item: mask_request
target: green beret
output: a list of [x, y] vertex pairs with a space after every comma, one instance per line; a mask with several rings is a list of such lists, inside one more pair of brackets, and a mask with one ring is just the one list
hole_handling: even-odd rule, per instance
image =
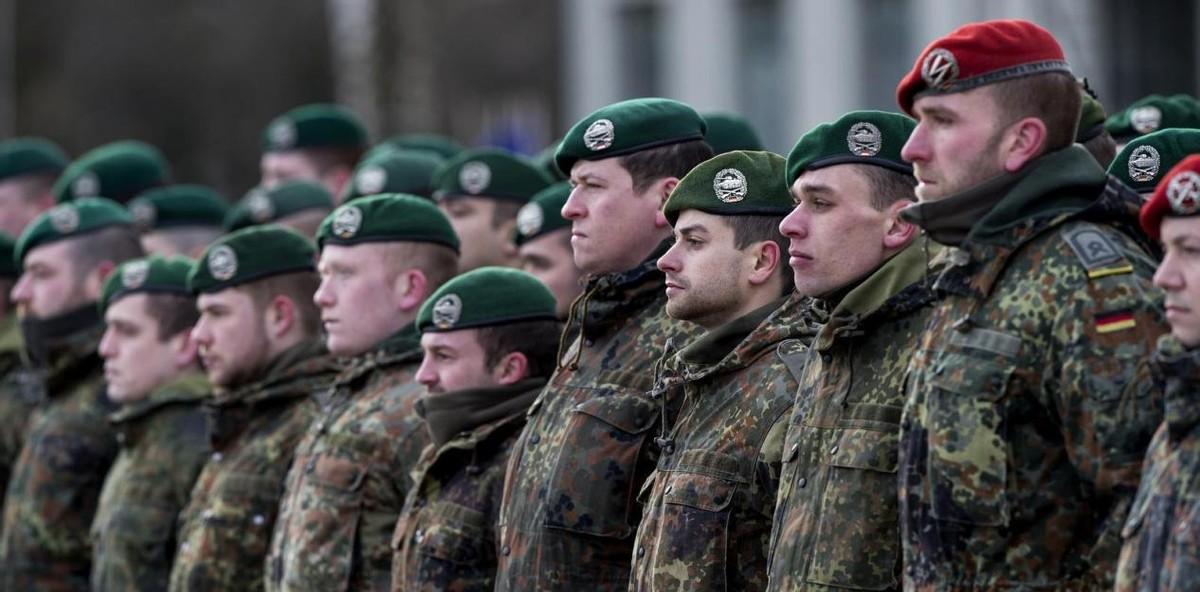
[[663, 207], [663, 213], [673, 226], [683, 210], [693, 209], [720, 216], [749, 215], [787, 215], [794, 207], [794, 202], [784, 178], [785, 159], [780, 155], [763, 151], [734, 151], [718, 155], [696, 166], [677, 184]]
[[554, 296], [545, 285], [531, 275], [516, 269], [500, 267], [483, 267], [457, 276], [444, 284], [428, 298], [418, 313], [417, 326], [421, 332], [443, 332], [537, 320], [556, 320]]
[[103, 198], [80, 198], [80, 199], [58, 205], [40, 214], [23, 231], [16, 244], [15, 262], [19, 264], [34, 247], [79, 236], [113, 226], [132, 226], [132, 219], [126, 209], [114, 201]]
[[563, 181], [552, 185], [533, 196], [530, 201], [520, 209], [517, 215], [515, 243], [520, 245], [553, 231], [571, 226], [571, 221], [562, 217], [561, 212], [572, 190], [570, 183]]
[[116, 268], [105, 281], [98, 304], [102, 315], [113, 302], [124, 296], [135, 293], [173, 294], [183, 296], [191, 296], [187, 283], [188, 275], [195, 262], [190, 258], [179, 256], [163, 257], [159, 255], [127, 261]]
[[69, 159], [63, 150], [54, 143], [42, 138], [26, 137], [0, 141], [0, 180], [29, 174], [40, 173], [57, 175], [66, 167]]
[[14, 256], [15, 248], [15, 240], [6, 234], [0, 232], [0, 279], [16, 279], [20, 274], [20, 268]]
[[342, 148], [361, 149], [367, 145], [367, 135], [364, 127], [357, 116], [345, 107], [332, 104], [311, 104], [295, 108], [273, 119], [263, 132], [262, 147], [264, 152], [279, 152], [311, 148]]
[[1126, 139], [1150, 133], [1161, 129], [1174, 128], [1193, 128], [1200, 127], [1200, 121], [1196, 120], [1193, 107], [1187, 100], [1177, 97], [1164, 97], [1153, 93], [1136, 101], [1126, 109], [1111, 116], [1105, 121], [1105, 128], [1114, 138]]
[[434, 197], [439, 200], [453, 196], [482, 197], [523, 202], [552, 183], [549, 179], [528, 161], [521, 157], [504, 150], [495, 148], [468, 149], [446, 162], [434, 173]]
[[201, 226], [206, 227], [221, 227], [229, 209], [225, 200], [214, 189], [204, 186], [182, 184], [153, 189], [142, 193], [127, 205], [136, 226], [143, 232], [164, 228]]
[[1188, 155], [1200, 152], [1200, 130], [1172, 128], [1150, 133], [1132, 140], [1122, 148], [1108, 168], [1108, 174], [1112, 175], [1139, 193], [1144, 194], [1152, 193], [1165, 173]]
[[209, 293], [282, 274], [315, 271], [315, 250], [311, 241], [293, 230], [274, 224], [265, 224], [242, 229], [223, 236], [209, 245], [200, 259], [193, 264], [188, 274], [188, 289], [193, 293]]
[[906, 116], [889, 112], [865, 110], [849, 112], [833, 122], [819, 125], [802, 136], [787, 158], [785, 182], [790, 186], [804, 171], [848, 163], [876, 165], [906, 174], [912, 174], [912, 166], [901, 158], [901, 151], [915, 127], [916, 121]]
[[554, 158], [558, 167], [567, 176], [576, 160], [599, 160], [633, 153], [647, 149], [695, 140], [703, 140], [707, 129], [704, 119], [689, 105], [675, 100], [660, 98], [640, 98], [615, 103], [604, 107], [583, 118], [570, 129], [559, 144]]
[[374, 154], [362, 160], [355, 170], [344, 192], [342, 203], [362, 196], [389, 193], [404, 193], [432, 198], [432, 181], [434, 173], [443, 162], [441, 158], [424, 151], [395, 149]]
[[750, 123], [746, 118], [735, 114], [734, 113], [704, 113], [703, 117], [707, 125], [705, 140], [712, 148], [715, 154], [720, 154], [736, 150], [761, 151], [765, 149], [757, 133]]
[[1082, 101], [1075, 142], [1084, 143], [1098, 136], [1105, 131], [1105, 122], [1107, 117], [1103, 106], [1086, 85], [1081, 84], [1080, 88]]
[[124, 140], [103, 145], [84, 154], [67, 167], [54, 185], [53, 192], [58, 202], [62, 203], [83, 197], [105, 197], [124, 203], [146, 190], [166, 184], [169, 177], [169, 165], [157, 148], [143, 142], [132, 140]]
[[308, 210], [318, 209], [331, 210], [334, 205], [330, 193], [321, 185], [307, 181], [285, 181], [270, 189], [255, 188], [249, 191], [239, 203], [229, 211], [225, 219], [224, 228], [228, 231], [233, 231], [259, 224], [271, 223], [293, 214]]
[[388, 138], [371, 149], [370, 153], [374, 153], [394, 149], [420, 151], [435, 154], [444, 159], [452, 158], [464, 150], [463, 146], [452, 139], [441, 135], [425, 133], [411, 133], [398, 135]]
[[553, 181], [564, 181], [568, 178], [563, 172], [559, 170], [555, 162], [555, 154], [558, 144], [557, 142], [542, 150], [531, 159], [531, 162], [546, 176]]
[[360, 198], [339, 207], [323, 220], [316, 234], [317, 244], [322, 247], [328, 244], [349, 245], [371, 242], [429, 242], [443, 245], [459, 251], [459, 240], [445, 215], [430, 201], [417, 196], [402, 194], [382, 194]]

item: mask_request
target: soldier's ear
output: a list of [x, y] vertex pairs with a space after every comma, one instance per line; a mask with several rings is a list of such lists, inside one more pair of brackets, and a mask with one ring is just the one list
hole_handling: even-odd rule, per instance
[[430, 294], [431, 290], [424, 272], [416, 268], [410, 268], [397, 275], [393, 285], [393, 292], [401, 311], [415, 313]]
[[783, 262], [781, 249], [776, 242], [768, 240], [760, 242], [748, 249], [749, 254], [753, 256], [752, 267], [748, 280], [754, 286], [762, 285], [779, 276], [777, 272]]
[[504, 386], [514, 384], [526, 378], [528, 374], [528, 360], [524, 353], [517, 351], [506, 354], [492, 369], [493, 379], [500, 385]]
[[196, 366], [198, 359], [198, 344], [192, 337], [192, 332], [190, 328], [188, 330], [182, 331], [169, 339], [167, 344], [171, 349], [174, 354], [174, 358], [176, 369], [181, 370], [185, 370]]
[[914, 202], [902, 199], [892, 203], [886, 212], [885, 221], [885, 228], [883, 238], [883, 244], [885, 251], [893, 251], [901, 249], [917, 236], [918, 230], [916, 226], [900, 218], [900, 212]]

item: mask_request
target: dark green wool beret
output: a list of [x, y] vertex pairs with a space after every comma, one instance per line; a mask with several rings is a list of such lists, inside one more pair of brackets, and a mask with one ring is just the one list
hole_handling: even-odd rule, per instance
[[457, 156], [445, 162], [434, 174], [434, 197], [439, 200], [451, 196], [485, 197], [496, 199], [525, 202], [539, 191], [550, 185], [551, 181], [531, 163], [522, 157], [498, 148], [478, 148], [464, 151]]
[[390, 149], [417, 150], [436, 154], [445, 159], [452, 158], [464, 150], [463, 146], [451, 138], [437, 134], [421, 133], [411, 133], [390, 137], [371, 149], [370, 154]]
[[113, 302], [127, 295], [137, 293], [168, 294], [191, 296], [187, 283], [188, 275], [195, 262], [190, 258], [179, 256], [164, 257], [160, 256], [151, 256], [127, 261], [116, 268], [109, 276], [104, 283], [98, 305], [102, 315]]
[[664, 206], [663, 212], [673, 226], [683, 210], [693, 209], [720, 216], [749, 215], [785, 215], [792, 211], [794, 203], [784, 176], [785, 159], [780, 155], [763, 151], [734, 151], [715, 156], [692, 169], [675, 187]]
[[122, 203], [127, 202], [145, 190], [163, 185], [169, 181], [169, 165], [157, 148], [143, 142], [132, 140], [124, 140], [103, 145], [86, 153], [70, 164], [59, 177], [52, 190], [60, 203], [83, 197], [106, 197]]
[[1109, 167], [1108, 172], [1139, 193], [1146, 194], [1153, 192], [1165, 173], [1188, 155], [1200, 152], [1200, 130], [1171, 128], [1150, 133], [1133, 139], [1118, 153]]
[[544, 175], [553, 181], [562, 181], [567, 180], [567, 176], [558, 168], [555, 162], [555, 153], [558, 146], [558, 141], [543, 149], [530, 160]]
[[571, 226], [571, 221], [563, 218], [561, 212], [572, 190], [570, 183], [563, 181], [554, 184], [534, 195], [528, 203], [520, 209], [517, 215], [515, 243], [520, 245], [553, 231]]
[[307, 271], [315, 273], [315, 249], [311, 241], [293, 230], [274, 224], [265, 224], [242, 229], [223, 236], [209, 245], [200, 259], [193, 264], [188, 275], [188, 289], [193, 293], [209, 293], [278, 275]]
[[143, 232], [158, 229], [178, 227], [221, 227], [229, 209], [225, 200], [214, 189], [204, 186], [182, 184], [153, 189], [142, 193], [127, 205], [136, 226]]
[[422, 332], [443, 332], [537, 320], [556, 320], [554, 296], [545, 285], [531, 275], [516, 269], [500, 267], [483, 267], [458, 276], [443, 285], [429, 297], [418, 314], [417, 327]]
[[444, 161], [431, 153], [423, 151], [396, 149], [378, 153], [363, 159], [357, 167], [344, 191], [342, 203], [363, 196], [387, 193], [405, 193], [432, 198], [432, 181], [434, 173]]
[[1168, 97], [1152, 94], [1136, 101], [1126, 109], [1111, 116], [1105, 121], [1105, 128], [1114, 138], [1126, 139], [1143, 135], [1162, 129], [1173, 128], [1195, 128], [1200, 127], [1194, 108], [1186, 99], [1178, 96]]
[[757, 133], [748, 120], [742, 116], [730, 113], [717, 113], [702, 114], [707, 126], [705, 140], [712, 148], [715, 154], [720, 154], [736, 150], [760, 151], [765, 149]]
[[382, 194], [360, 198], [339, 207], [323, 220], [316, 234], [318, 247], [330, 244], [345, 245], [373, 242], [429, 242], [443, 245], [459, 251], [459, 240], [445, 215], [431, 202], [418, 196], [402, 194]]
[[286, 181], [270, 189], [255, 188], [248, 192], [240, 202], [229, 211], [225, 219], [224, 226], [227, 231], [233, 231], [259, 224], [271, 223], [290, 215], [309, 210], [322, 209], [327, 211], [332, 209], [334, 204], [330, 193], [321, 185], [307, 181]]
[[1107, 118], [1103, 105], [1090, 91], [1087, 87], [1080, 85], [1082, 103], [1075, 142], [1084, 143], [1098, 136], [1105, 131], [1105, 122]]
[[570, 129], [559, 144], [554, 158], [558, 167], [567, 176], [576, 160], [599, 160], [633, 153], [652, 148], [695, 140], [703, 140], [707, 129], [704, 119], [689, 105], [675, 100], [660, 98], [640, 98], [615, 103], [604, 107], [583, 118]]
[[42, 138], [24, 137], [0, 141], [0, 180], [30, 174], [40, 173], [58, 175], [67, 165], [69, 160], [65, 152], [54, 143]]
[[0, 279], [16, 279], [20, 274], [20, 268], [14, 255], [15, 251], [15, 240], [6, 234], [0, 232]]
[[367, 136], [364, 126], [353, 112], [343, 106], [332, 104], [311, 104], [295, 108], [273, 119], [263, 132], [262, 145], [263, 152], [279, 152], [311, 148], [345, 148], [358, 149], [365, 148], [367, 144]]
[[75, 237], [110, 227], [132, 225], [132, 218], [124, 207], [114, 201], [103, 198], [81, 198], [70, 202], [58, 205], [39, 215], [24, 229], [16, 244], [15, 262], [20, 264], [28, 253], [35, 247], [54, 242]]
[[787, 158], [785, 182], [790, 186], [804, 171], [840, 164], [871, 164], [907, 174], [912, 174], [912, 166], [902, 159], [900, 152], [917, 124], [913, 119], [896, 113], [866, 110], [849, 112], [833, 122], [818, 125], [802, 136]]

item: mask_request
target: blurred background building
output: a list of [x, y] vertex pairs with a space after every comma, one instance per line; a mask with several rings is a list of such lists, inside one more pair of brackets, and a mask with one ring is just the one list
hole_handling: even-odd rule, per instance
[[531, 154], [550, 143], [576, 119], [606, 102], [656, 94], [681, 99], [703, 111], [726, 110], [748, 115], [772, 150], [785, 152], [807, 128], [855, 108], [895, 109], [894, 86], [926, 42], [971, 19], [1025, 17], [1046, 26], [1060, 39], [1077, 74], [1086, 77], [1111, 111], [1149, 93], [1196, 93], [1200, 88], [1200, 0], [627, 0], [105, 0], [0, 0], [0, 137], [33, 133], [57, 140], [74, 155], [111, 139], [138, 138], [160, 146], [174, 164], [178, 181], [211, 183], [235, 199], [256, 180], [260, 131], [271, 117], [298, 104], [319, 101], [342, 101], [361, 113], [375, 139], [413, 130], [445, 133], [468, 145], [501, 145]]

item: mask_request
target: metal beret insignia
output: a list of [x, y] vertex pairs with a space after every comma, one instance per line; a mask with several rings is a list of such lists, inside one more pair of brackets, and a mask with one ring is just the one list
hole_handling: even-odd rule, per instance
[[130, 205], [130, 213], [136, 226], [143, 230], [147, 230], [153, 227], [157, 216], [157, 211], [153, 204], [146, 201], [140, 201]]
[[1162, 115], [1161, 111], [1158, 107], [1151, 105], [1134, 108], [1130, 113], [1130, 122], [1132, 127], [1140, 134], [1146, 134], [1156, 130], [1161, 126]]
[[87, 197], [98, 196], [100, 192], [100, 180], [96, 173], [91, 171], [86, 171], [76, 178], [71, 186], [71, 190], [74, 197]]
[[882, 143], [882, 136], [880, 130], [870, 122], [857, 122], [849, 130], [847, 136], [848, 147], [851, 153], [860, 157], [871, 157], [879, 153]]
[[459, 181], [462, 188], [467, 192], [471, 194], [478, 194], [484, 191], [490, 183], [492, 174], [490, 167], [486, 163], [479, 161], [472, 161], [464, 164], [459, 172]]
[[721, 170], [714, 176], [713, 185], [714, 192], [719, 200], [726, 203], [734, 203], [742, 201], [747, 195], [748, 190], [746, 177], [739, 170], [730, 168]]
[[148, 276], [150, 265], [149, 261], [140, 260], [128, 263], [122, 269], [121, 279], [123, 287], [127, 289], [135, 289], [141, 287], [145, 282]]
[[355, 235], [360, 229], [363, 218], [362, 212], [358, 207], [351, 205], [345, 205], [338, 209], [334, 216], [331, 226], [332, 232], [337, 236], [341, 238], [349, 238]]
[[921, 67], [921, 76], [930, 89], [939, 89], [945, 87], [957, 79], [959, 73], [959, 69], [956, 58], [950, 51], [940, 48], [935, 48], [926, 55]]
[[78, 211], [72, 207], [66, 204], [57, 206], [50, 210], [48, 215], [50, 223], [54, 230], [61, 234], [67, 234], [73, 232], [79, 227], [80, 219]]
[[1128, 160], [1128, 172], [1131, 179], [1137, 182], [1146, 182], [1153, 181], [1159, 171], [1161, 160], [1159, 152], [1152, 146], [1148, 145], [1142, 145], [1133, 150]]
[[212, 249], [207, 258], [207, 263], [210, 274], [216, 279], [222, 281], [228, 280], [235, 276], [237, 272], [238, 263], [235, 251], [227, 245], [220, 245]]
[[615, 132], [614, 125], [611, 120], [605, 119], [598, 119], [589, 125], [584, 134], [583, 140], [585, 145], [589, 150], [598, 151], [606, 149], [612, 146], [615, 138]]
[[355, 183], [359, 192], [365, 195], [370, 195], [379, 193], [384, 187], [387, 181], [387, 172], [384, 168], [377, 165], [372, 165], [363, 168], [358, 174], [355, 179]]
[[462, 311], [462, 300], [455, 294], [448, 294], [441, 297], [435, 304], [432, 310], [432, 320], [435, 326], [442, 329], [447, 329], [452, 327], [459, 321]]
[[1173, 212], [1182, 215], [1191, 215], [1200, 210], [1200, 175], [1191, 171], [1184, 171], [1171, 179], [1166, 190], [1166, 196]]
[[544, 214], [540, 205], [536, 203], [528, 203], [519, 210], [517, 215], [516, 222], [518, 231], [522, 236], [527, 237], [534, 235], [540, 230], [544, 222]]
[[268, 131], [268, 138], [273, 148], [277, 150], [282, 150], [290, 148], [294, 146], [298, 137], [298, 133], [294, 123], [288, 119], [281, 119], [272, 124]]
[[246, 205], [252, 219], [259, 223], [264, 223], [273, 219], [275, 212], [274, 204], [266, 193], [260, 190], [256, 190], [248, 199]]

